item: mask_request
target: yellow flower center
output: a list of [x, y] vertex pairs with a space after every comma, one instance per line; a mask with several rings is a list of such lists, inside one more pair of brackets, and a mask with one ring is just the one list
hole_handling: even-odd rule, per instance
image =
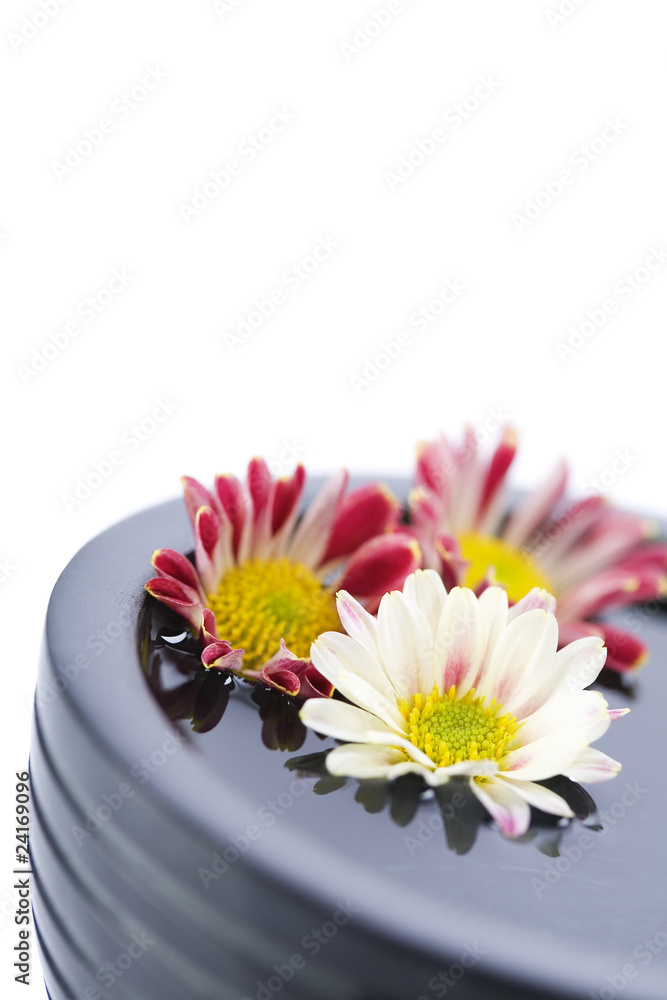
[[527, 555], [524, 551], [509, 545], [500, 539], [471, 532], [464, 534], [459, 538], [464, 558], [470, 562], [463, 581], [464, 586], [474, 588], [487, 574], [489, 567], [494, 569], [494, 581], [506, 589], [510, 601], [516, 603], [534, 587], [539, 587], [554, 592], [551, 584], [536, 562]]
[[207, 595], [208, 606], [214, 613], [220, 637], [230, 642], [233, 647], [245, 649], [244, 668], [258, 669], [279, 650], [281, 637], [292, 652], [301, 658], [309, 655], [311, 642], [321, 633], [328, 630], [341, 630], [333, 596], [323, 588], [319, 579], [304, 565], [281, 558], [269, 561], [254, 559], [232, 569], [223, 576], [216, 591]]
[[484, 697], [475, 697], [475, 692], [472, 688], [463, 699], [457, 700], [454, 686], [445, 694], [440, 696], [437, 685], [427, 697], [419, 693], [415, 695], [411, 706], [404, 700], [399, 707], [409, 725], [411, 742], [426, 754], [438, 766], [446, 766], [462, 761], [483, 759], [500, 760], [517, 730], [517, 721], [511, 714], [497, 715], [500, 708], [494, 698], [488, 708], [484, 708]]

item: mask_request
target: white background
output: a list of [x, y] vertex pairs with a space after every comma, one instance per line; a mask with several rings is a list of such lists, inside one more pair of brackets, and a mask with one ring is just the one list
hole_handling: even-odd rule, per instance
[[[4, 506], [0, 543], [6, 709], [4, 726], [0, 944], [11, 996], [44, 996], [36, 963], [30, 991], [11, 982], [13, 923], [13, 774], [27, 764], [30, 709], [42, 623], [49, 594], [59, 572], [84, 542], [118, 519], [179, 492], [179, 475], [189, 473], [209, 484], [216, 470], [242, 472], [251, 454], [263, 454], [277, 471], [291, 470], [290, 447], [316, 473], [347, 464], [351, 470], [411, 474], [415, 441], [472, 421], [483, 438], [499, 415], [519, 428], [522, 444], [513, 482], [525, 488], [544, 476], [561, 454], [570, 458], [573, 494], [606, 472], [610, 498], [633, 509], [665, 514], [662, 425], [658, 422], [665, 390], [662, 343], [667, 265], [650, 251], [667, 247], [664, 96], [667, 82], [664, 4], [623, 0], [403, 0], [385, 27], [369, 19], [389, 0], [242, 0], [44, 1], [4, 0], [0, 14], [2, 175], [0, 262], [5, 358], [3, 382]], [[466, 291], [422, 332], [408, 324], [411, 314], [438, 296], [448, 279]], [[278, 288], [285, 298], [246, 341], [230, 342], [240, 320]], [[312, 252], [320, 239], [339, 244], [297, 288], [283, 276]], [[112, 474], [79, 503], [65, 498], [113, 452], [119, 453]], [[607, 298], [617, 309], [568, 352], [559, 349]], [[413, 336], [384, 370], [366, 367], [405, 329]], [[173, 411], [140, 442], [134, 430], [163, 400]], [[210, 179], [232, 159], [241, 167], [222, 191]], [[104, 292], [115, 270], [127, 276], [110, 303]], [[250, 161], [248, 141], [258, 133], [270, 139]], [[609, 473], [618, 450], [629, 457], [625, 473]], [[416, 164], [406, 179], [394, 178], [402, 156]], [[649, 257], [656, 270], [638, 272], [636, 292], [626, 281]], [[290, 120], [281, 133], [259, 132], [277, 123], [276, 110]], [[91, 295], [101, 310], [90, 323], [84, 301]], [[565, 169], [572, 182], [558, 190], [557, 177]], [[440, 143], [424, 142], [436, 128]]]

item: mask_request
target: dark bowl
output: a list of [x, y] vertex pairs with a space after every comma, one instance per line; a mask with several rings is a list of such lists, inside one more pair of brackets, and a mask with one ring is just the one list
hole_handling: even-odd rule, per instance
[[667, 696], [665, 617], [657, 605], [632, 612], [653, 652], [650, 664], [622, 689], [605, 691], [612, 708], [630, 704], [633, 712], [613, 726], [597, 746], [625, 764], [614, 781], [591, 787], [600, 815], [561, 824], [538, 817], [523, 842], [509, 842], [478, 814], [458, 817], [445, 831], [437, 804], [407, 784], [394, 802], [354, 781], [335, 783], [309, 775], [293, 758], [317, 754], [333, 744], [309, 732], [299, 750], [269, 750], [262, 741], [258, 706], [242, 683], [231, 692], [222, 720], [195, 733], [189, 721], [172, 722], [154, 694], [150, 658], [141, 664], [139, 629], [152, 552], [161, 546], [189, 552], [193, 542], [181, 499], [136, 514], [91, 541], [67, 566], [51, 595], [37, 689], [30, 767], [33, 805], [31, 837], [35, 920], [47, 987], [52, 1000], [128, 997], [144, 1000], [269, 1000], [278, 994], [291, 1000], [427, 1000], [452, 994], [458, 1000], [556, 997], [664, 1000], [667, 995], [667, 876], [663, 846], [665, 839], [664, 715]]

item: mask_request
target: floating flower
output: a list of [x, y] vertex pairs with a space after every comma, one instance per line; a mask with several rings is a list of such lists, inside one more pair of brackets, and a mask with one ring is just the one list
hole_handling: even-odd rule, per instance
[[511, 509], [506, 493], [506, 478], [517, 449], [515, 431], [506, 428], [496, 449], [488, 461], [480, 461], [474, 431], [468, 426], [462, 445], [453, 447], [443, 435], [436, 441], [419, 445], [417, 465], [417, 485], [409, 500], [411, 528], [424, 552], [423, 567], [439, 570], [447, 587], [464, 584], [479, 592], [490, 583], [505, 586], [511, 603], [517, 601], [532, 587], [546, 588], [557, 597], [561, 645], [593, 632], [603, 638], [608, 648], [607, 666], [619, 671], [635, 670], [647, 660], [647, 649], [631, 632], [590, 619], [610, 608], [653, 599], [666, 593], [667, 544], [649, 542], [656, 529], [644, 519], [615, 510], [601, 495], [588, 496], [556, 512], [566, 488], [567, 468], [561, 462], [543, 486]]
[[414, 538], [392, 532], [400, 513], [400, 503], [383, 485], [370, 484], [345, 495], [349, 477], [344, 470], [328, 479], [299, 521], [300, 503], [305, 481], [305, 470], [300, 464], [292, 476], [273, 480], [264, 460], [254, 458], [249, 465], [246, 484], [230, 475], [217, 476], [212, 494], [191, 477], [183, 478], [186, 505], [195, 535], [195, 566], [182, 554], [166, 548], [156, 551], [152, 560], [158, 576], [145, 585], [149, 593], [185, 618], [203, 641], [202, 661], [207, 668], [230, 670], [249, 680], [258, 680], [290, 695], [329, 697], [332, 689], [312, 665], [309, 656], [311, 642], [320, 632], [338, 627], [334, 595], [337, 585], [350, 589], [369, 611], [375, 611], [384, 592], [402, 585], [408, 573], [419, 565], [421, 554]]
[[328, 753], [326, 764], [330, 773], [364, 779], [392, 779], [415, 772], [433, 787], [455, 778], [467, 778], [473, 791], [507, 836], [520, 837], [529, 827], [531, 805], [558, 817], [574, 815], [565, 799], [537, 782], [563, 774], [572, 780], [598, 782], [614, 777], [621, 765], [591, 746], [626, 709], [611, 711], [601, 693], [585, 690], [603, 667], [606, 652], [599, 636], [580, 638], [557, 652], [558, 629], [552, 596], [536, 588], [509, 609], [507, 591], [491, 585], [479, 597], [469, 588], [454, 588], [448, 595], [437, 572], [421, 569], [408, 577], [403, 590], [383, 596], [376, 619], [346, 592], [338, 593], [338, 614], [347, 634], [330, 632], [317, 638], [311, 649], [312, 664], [351, 704], [335, 699], [306, 701], [299, 715], [314, 731], [347, 742]]

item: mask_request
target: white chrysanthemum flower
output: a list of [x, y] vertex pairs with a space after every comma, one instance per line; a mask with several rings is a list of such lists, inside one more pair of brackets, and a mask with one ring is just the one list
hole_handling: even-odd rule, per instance
[[428, 785], [437, 786], [454, 777], [467, 777], [474, 792], [508, 837], [522, 836], [530, 824], [530, 806], [567, 818], [574, 814], [562, 798], [537, 782], [561, 774], [577, 781], [599, 782], [615, 776], [621, 765], [589, 745], [605, 733], [611, 721], [629, 710], [610, 710], [602, 694], [584, 689], [598, 676], [607, 653], [599, 636], [583, 637], [557, 652], [558, 636], [554, 597], [536, 588], [510, 609], [504, 588], [490, 586], [479, 597], [469, 588], [455, 588], [448, 594], [437, 572], [421, 569], [407, 578], [404, 589], [383, 596], [376, 619], [343, 590], [337, 596], [338, 613], [346, 633], [326, 632], [311, 647], [312, 662], [351, 704], [338, 700], [310, 699], [300, 712], [303, 722], [316, 731], [345, 742], [327, 755], [327, 769], [333, 774], [365, 779], [393, 779], [410, 772], [420, 774]]

